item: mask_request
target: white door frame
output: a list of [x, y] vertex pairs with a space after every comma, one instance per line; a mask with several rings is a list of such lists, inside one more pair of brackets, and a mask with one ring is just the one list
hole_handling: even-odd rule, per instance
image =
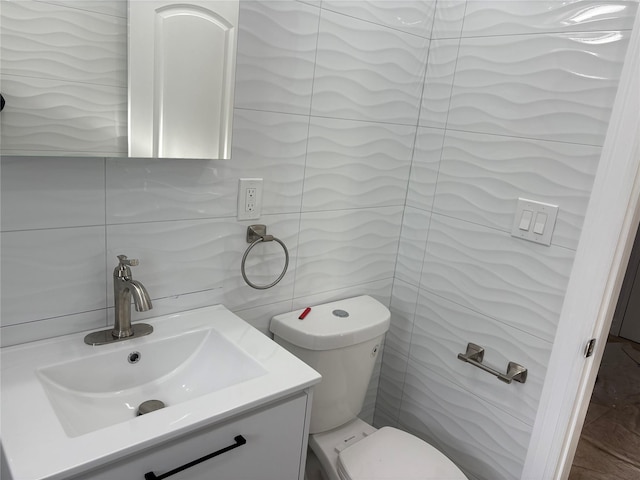
[[[607, 338], [640, 217], [640, 11], [636, 17], [610, 122], [565, 297], [529, 447], [522, 475], [522, 480], [562, 480], [568, 477]], [[596, 350], [590, 359], [584, 359], [584, 351], [587, 340], [597, 338]]]

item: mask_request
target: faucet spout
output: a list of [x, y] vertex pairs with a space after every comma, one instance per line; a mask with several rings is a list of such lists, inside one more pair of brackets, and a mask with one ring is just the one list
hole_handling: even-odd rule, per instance
[[140, 312], [147, 311], [153, 308], [151, 299], [146, 289], [143, 284], [138, 281], [134, 280], [130, 280], [128, 285], [130, 293], [133, 298], [136, 311]]
[[131, 325], [131, 304], [132, 296], [135, 305], [136, 311], [146, 311], [152, 309], [152, 303], [149, 295], [145, 287], [139, 281], [133, 280], [131, 272], [130, 266], [136, 266], [139, 262], [133, 259], [129, 260], [125, 255], [119, 255], [119, 264], [115, 269], [113, 274], [114, 286], [115, 318], [114, 327], [111, 333], [114, 338], [125, 338], [133, 335], [134, 331]]

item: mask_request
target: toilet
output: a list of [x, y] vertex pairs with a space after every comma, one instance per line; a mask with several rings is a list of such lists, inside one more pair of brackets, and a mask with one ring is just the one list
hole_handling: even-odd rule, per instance
[[321, 465], [322, 475], [326, 480], [468, 480], [453, 462], [431, 445], [408, 433], [392, 427], [377, 429], [358, 418], [383, 338], [390, 325], [390, 312], [386, 307], [371, 297], [366, 295], [310, 307], [307, 314], [301, 319], [302, 310], [273, 316], [270, 326], [275, 341], [323, 375], [321, 383], [314, 387], [310, 426], [309, 447]]

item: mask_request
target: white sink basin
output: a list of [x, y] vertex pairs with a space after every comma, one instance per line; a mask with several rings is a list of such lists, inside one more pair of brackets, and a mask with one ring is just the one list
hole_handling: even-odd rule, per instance
[[[213, 329], [207, 329], [155, 341], [150, 337], [148, 342], [134, 349], [127, 345], [118, 345], [116, 350], [104, 353], [93, 354], [84, 358], [38, 369], [37, 373], [58, 418], [68, 436], [75, 437], [117, 423], [129, 420], [138, 415], [138, 406], [147, 400], [159, 400], [167, 406], [174, 405], [256, 377], [267, 372], [256, 361], [236, 347]], [[102, 346], [94, 347], [97, 353]]]
[[[86, 332], [5, 348], [1, 352], [1, 389], [2, 393], [1, 442], [3, 460], [2, 475], [7, 468], [14, 479], [47, 480], [66, 479], [151, 447], [299, 392], [321, 381], [319, 374], [221, 305], [145, 319], [155, 329], [150, 335], [100, 346], [86, 345], [83, 340]], [[161, 400], [167, 407], [137, 417], [138, 405], [148, 400]], [[128, 360], [133, 352], [138, 362], [131, 365]]]

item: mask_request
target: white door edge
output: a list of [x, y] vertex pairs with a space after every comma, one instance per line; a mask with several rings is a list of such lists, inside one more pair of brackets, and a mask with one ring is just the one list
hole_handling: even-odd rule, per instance
[[[640, 146], [640, 12], [636, 17], [610, 122], [565, 297], [537, 414], [521, 478], [525, 480], [564, 480], [568, 476], [601, 359], [640, 217]], [[585, 360], [584, 351], [587, 340], [597, 338], [596, 350], [591, 358]]]

